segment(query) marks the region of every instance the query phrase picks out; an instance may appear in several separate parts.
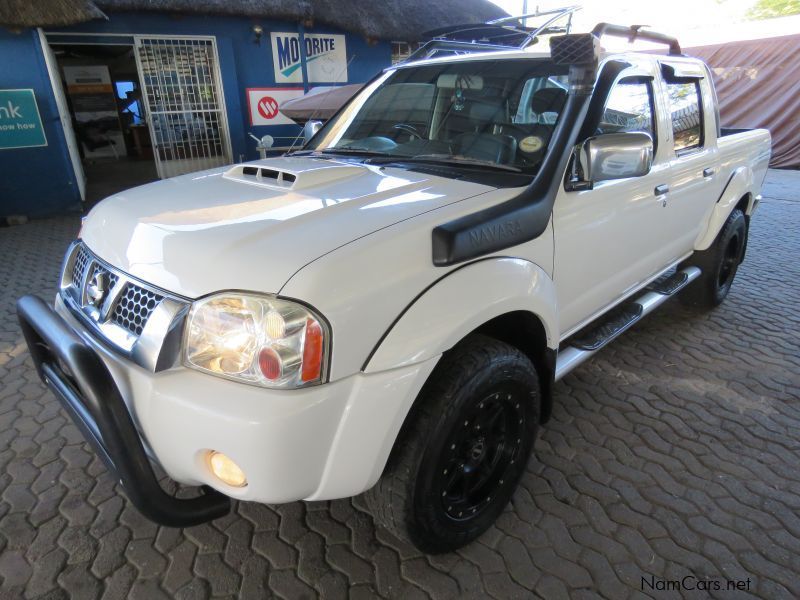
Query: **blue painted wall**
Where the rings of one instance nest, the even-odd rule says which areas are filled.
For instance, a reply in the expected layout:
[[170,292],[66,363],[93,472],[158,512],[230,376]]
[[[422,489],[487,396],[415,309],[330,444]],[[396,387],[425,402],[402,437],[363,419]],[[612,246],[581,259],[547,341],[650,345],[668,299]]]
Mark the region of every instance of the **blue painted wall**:
[[[269,87],[297,87],[298,84],[275,84],[269,31],[297,31],[298,24],[264,19],[210,16],[184,16],[155,13],[111,13],[109,21],[98,21],[67,27],[56,31],[86,34],[212,35],[216,37],[234,161],[258,158],[254,141],[246,136],[249,131],[256,135],[295,136],[300,131],[298,126],[252,127],[249,123],[246,88]],[[48,139],[49,147],[24,150],[0,150],[0,215],[23,214],[35,216],[67,211],[78,204],[78,195],[44,61],[35,31],[29,30],[17,35],[0,30],[0,54],[5,64],[0,76],[0,88],[31,87],[35,89]],[[368,43],[361,35],[347,34],[348,80],[339,84],[365,82],[391,63],[391,45],[387,42]],[[329,27],[306,28],[307,33],[345,33]],[[58,36],[57,43],[78,43],[88,38]],[[252,26],[260,24],[264,31],[260,44],[256,44]],[[45,169],[48,178],[41,177]]]
[[38,106],[48,145],[43,147],[11,149],[0,149],[0,216],[21,215],[37,216],[79,209],[80,198],[44,59],[36,31],[28,30],[15,34],[0,28],[0,56],[3,66],[0,70],[0,89],[33,89]]

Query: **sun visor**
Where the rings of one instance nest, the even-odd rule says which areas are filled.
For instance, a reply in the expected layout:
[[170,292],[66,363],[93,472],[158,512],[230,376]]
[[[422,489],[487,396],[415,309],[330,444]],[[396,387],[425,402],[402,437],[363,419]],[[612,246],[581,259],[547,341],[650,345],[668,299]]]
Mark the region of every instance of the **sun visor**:
[[457,81],[460,89],[471,90],[482,90],[484,86],[484,81],[482,76],[478,75],[471,75],[451,73],[446,73],[439,76],[437,80],[437,88],[455,88]]

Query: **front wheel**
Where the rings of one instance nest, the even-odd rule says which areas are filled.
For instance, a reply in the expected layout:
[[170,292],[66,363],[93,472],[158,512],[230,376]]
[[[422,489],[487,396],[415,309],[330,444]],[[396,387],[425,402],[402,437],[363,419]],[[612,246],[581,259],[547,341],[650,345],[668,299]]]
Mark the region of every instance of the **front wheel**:
[[425,552],[438,553],[454,550],[472,541],[488,529],[507,505],[526,467],[538,429],[540,409],[540,391],[538,375],[532,362],[514,347],[489,337],[476,335],[468,339],[445,356],[427,384],[403,428],[381,479],[365,496],[367,506],[379,523]]
[[686,288],[679,297],[685,304],[707,308],[712,308],[722,303],[728,294],[743,257],[747,233],[746,218],[741,210],[735,209],[727,219],[715,241],[707,250],[698,252],[693,255],[679,267],[696,266],[701,269],[701,275]]

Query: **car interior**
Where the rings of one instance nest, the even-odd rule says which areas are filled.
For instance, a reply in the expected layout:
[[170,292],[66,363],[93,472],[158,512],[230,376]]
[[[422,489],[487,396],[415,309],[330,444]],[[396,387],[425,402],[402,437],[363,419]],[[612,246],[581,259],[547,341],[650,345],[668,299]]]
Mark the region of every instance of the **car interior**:
[[557,76],[543,75],[511,78],[443,73],[430,82],[404,82],[385,85],[366,101],[359,114],[349,127],[339,147],[385,153],[393,156],[412,157],[431,155],[486,162],[513,167],[526,171],[536,167],[543,158],[559,115],[567,99],[567,92]]

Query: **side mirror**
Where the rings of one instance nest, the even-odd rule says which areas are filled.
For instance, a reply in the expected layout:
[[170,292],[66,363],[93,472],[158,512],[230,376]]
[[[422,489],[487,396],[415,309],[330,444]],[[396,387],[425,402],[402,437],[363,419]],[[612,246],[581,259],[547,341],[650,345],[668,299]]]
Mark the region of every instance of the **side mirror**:
[[318,120],[311,120],[306,122],[303,128],[303,135],[305,143],[306,143],[320,130],[323,125],[323,122]]
[[625,132],[604,134],[589,138],[579,147],[578,158],[582,172],[582,179],[589,184],[602,181],[642,176],[650,172],[652,165],[654,151],[652,138],[649,134],[642,132]]

